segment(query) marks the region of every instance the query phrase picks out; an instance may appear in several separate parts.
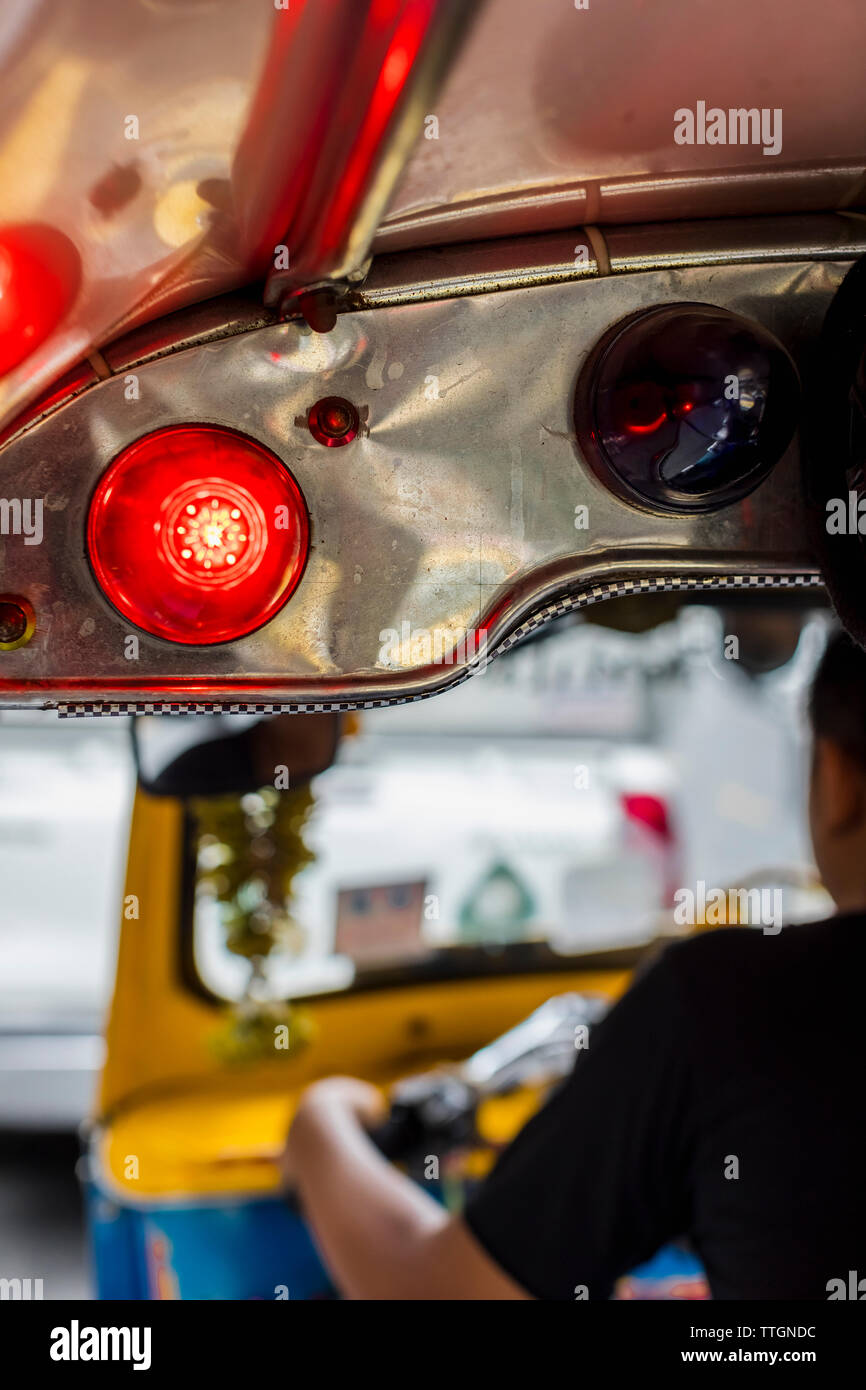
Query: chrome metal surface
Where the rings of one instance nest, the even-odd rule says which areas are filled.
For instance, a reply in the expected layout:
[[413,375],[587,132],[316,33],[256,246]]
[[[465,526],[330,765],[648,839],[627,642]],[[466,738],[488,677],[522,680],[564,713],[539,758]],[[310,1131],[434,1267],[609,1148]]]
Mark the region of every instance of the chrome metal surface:
[[544,1082],[550,1083],[568,1074],[573,1069],[579,1029],[587,1036],[590,1027],[600,1020],[610,1007],[604,998],[569,993],[554,996],[515,1026],[470,1056],[455,1069],[457,1075],[480,1095],[488,1096],[507,1092],[521,1085]]
[[386,254],[378,257],[352,302],[358,307],[382,307],[595,277],[645,271],[723,265],[816,261],[853,258],[866,252],[866,215],[846,212],[810,216],[785,216],[651,224],[617,227],[586,227],[509,239],[430,247],[420,251]]
[[[580,457],[570,422],[575,383],[585,357],[608,326],[638,309],[685,299],[721,305],[764,323],[804,368],[831,298],[852,257],[864,251],[862,224],[851,218],[820,231],[803,219],[799,256],[792,228],[747,261],[719,265],[708,228],[693,231],[707,263],[630,270],[649,259],[637,232],[619,259],[630,272],[596,276],[575,265],[572,279],[532,284],[532,271],[514,260],[519,289],[490,288],[490,272],[478,266],[476,291],[455,297],[452,270],[435,280],[427,254],[404,261],[391,289],[375,267],[366,294],[386,305],[341,314],[332,333],[316,336],[297,323],[241,329],[236,308],[227,316],[226,337],[197,340],[195,322],[176,324],[178,352],[161,336],[156,356],[143,343],[105,355],[115,371],[0,450],[0,495],[45,498],[45,538],[31,547],[19,535],[0,538],[0,588],[28,595],[38,615],[31,645],[0,657],[0,702],[128,709],[129,705],[348,707],[423,697],[463,679],[474,663],[471,648],[439,662],[467,631],[486,632],[485,659],[557,613],[619,593],[674,588],[813,584],[818,578],[805,533],[796,441],[761,488],[740,503],[704,517],[659,516],[639,511],[607,491]],[[127,660],[125,638],[135,631],[104,601],[84,556],[84,523],[90,492],[114,454],[143,433],[167,424],[197,421],[232,426],[259,440],[283,459],[304,491],[313,524],[310,562],[295,596],[269,625],[236,644],[181,649],[140,633],[137,660]],[[321,394],[341,395],[358,406],[363,430],[346,449],[322,449],[308,433],[306,411]],[[497,278],[504,274],[503,246],[490,250]]]
[[[265,305],[278,309],[291,294],[324,282],[345,280],[363,264],[395,186],[419,137],[442,80],[468,27],[482,8],[485,0],[398,0],[388,8],[363,0],[353,0],[340,16],[340,25],[328,28],[329,43],[317,68],[302,64],[300,52],[286,81],[286,51],[276,66],[276,81],[265,91],[246,136],[249,148],[281,149],[288,139],[292,151],[290,187],[277,205],[281,221],[272,221],[272,240],[287,252],[288,265],[273,262],[265,287]],[[247,175],[259,202],[274,195],[269,165],[248,159]],[[310,23],[301,6],[296,20],[289,17],[288,57]],[[245,220],[262,235],[245,188],[238,199]],[[334,16],[320,8],[315,22],[331,27]]]
[[[439,138],[419,141],[376,238],[376,251],[548,230],[587,222],[608,224],[814,211],[853,206],[866,202],[866,88],[862,80],[866,9],[859,0],[764,0],[664,0],[664,4],[623,0],[592,0],[583,10],[566,0],[490,0],[435,104]],[[676,143],[676,112],[703,100],[707,107],[780,111],[782,147],[768,156],[759,144]]]
[[549,185],[520,187],[392,214],[381,226],[373,243],[377,254],[423,245],[432,246],[488,238],[541,232],[589,223],[610,227],[632,223],[656,224],[692,219],[791,215],[866,205],[866,159],[817,167],[805,166],[743,171],[735,168],[689,174],[677,173],[593,180],[574,184],[554,182]]
[[[117,0],[6,0],[0,42],[0,224],[44,223],[67,236],[81,257],[84,282],[71,311],[45,342],[0,381],[0,428],[81,357],[132,326],[244,285],[273,269],[275,247],[286,246],[291,267],[270,286],[275,306],[282,293],[330,278],[351,279],[398,173],[402,174],[374,240],[377,252],[603,223],[797,213],[866,205],[866,86],[861,78],[866,12],[861,0],[686,0],[593,0],[584,10],[567,0],[487,0],[438,97],[433,95],[460,26],[478,8],[474,0],[318,0],[314,3],[229,0],[117,4]],[[780,111],[784,129],[778,152],[767,156],[759,144],[676,143],[676,113],[701,101],[729,109]],[[417,28],[430,22],[429,42],[416,51]],[[386,100],[372,120],[377,87]]]

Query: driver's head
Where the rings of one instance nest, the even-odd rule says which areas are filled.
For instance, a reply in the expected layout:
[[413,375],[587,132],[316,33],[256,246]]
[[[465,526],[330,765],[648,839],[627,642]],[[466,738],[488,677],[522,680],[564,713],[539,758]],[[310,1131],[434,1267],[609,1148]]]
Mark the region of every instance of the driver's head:
[[811,833],[816,862],[824,883],[840,910],[866,909],[866,653],[843,632],[831,637],[815,677],[810,704],[813,744],[809,807]]

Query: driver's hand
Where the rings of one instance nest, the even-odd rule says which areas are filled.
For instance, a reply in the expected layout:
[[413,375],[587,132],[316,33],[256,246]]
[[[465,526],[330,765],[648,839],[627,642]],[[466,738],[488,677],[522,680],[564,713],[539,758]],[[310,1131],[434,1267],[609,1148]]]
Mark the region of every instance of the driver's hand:
[[297,1178],[296,1150],[302,1131],[313,1125],[326,1127],[332,1120],[337,1122],[346,1115],[350,1116],[363,1128],[372,1129],[384,1122],[388,1114],[388,1101],[380,1089],[358,1078],[334,1076],[313,1083],[303,1091],[299,1100],[280,1162],[280,1172],[283,1183],[288,1187],[294,1186]]

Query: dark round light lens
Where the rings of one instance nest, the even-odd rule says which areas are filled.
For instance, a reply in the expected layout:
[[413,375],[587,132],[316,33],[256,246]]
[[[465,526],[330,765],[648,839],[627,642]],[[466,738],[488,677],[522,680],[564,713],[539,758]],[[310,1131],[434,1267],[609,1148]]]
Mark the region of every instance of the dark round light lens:
[[796,369],[783,345],[762,326],[724,309],[697,304],[675,304],[643,312],[616,326],[599,344],[580,379],[575,406],[578,439],[589,462],[611,487],[628,498],[653,509],[682,512],[701,512],[729,505],[745,496],[767,475],[789,445],[797,420],[799,385]]
[[31,606],[24,598],[0,596],[0,651],[13,650],[26,644],[31,638],[35,625],[35,616]]

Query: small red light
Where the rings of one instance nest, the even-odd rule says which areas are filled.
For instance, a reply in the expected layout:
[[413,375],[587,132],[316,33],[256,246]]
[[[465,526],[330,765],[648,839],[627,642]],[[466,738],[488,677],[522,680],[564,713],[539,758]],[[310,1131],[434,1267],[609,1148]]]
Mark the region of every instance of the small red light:
[[673,835],[667,803],[656,795],[639,793],[635,794],[625,793],[621,798],[623,809],[628,818],[644,825],[658,835],[661,840],[668,842],[672,841]]
[[35,224],[0,228],[0,376],[6,374],[28,357],[55,329],[67,313],[78,291],[80,280],[80,258],[71,241],[63,234],[47,226]]
[[309,523],[303,497],[295,481],[279,459],[262,446],[230,430],[209,426],[180,426],[153,431],[123,451],[103,475],[91,502],[87,525],[87,548],[96,578],[111,603],[134,624],[152,634],[178,643],[201,645],[236,640],[264,624],[283,606],[300,581],[309,550]]
[[656,433],[669,419],[668,405],[664,393],[655,382],[647,381],[639,381],[625,384],[618,393],[621,403],[624,407],[624,424],[628,433],[640,435]]
[[349,443],[356,437],[359,426],[359,415],[354,405],[346,399],[338,397],[327,397],[318,401],[308,412],[308,426],[315,439],[327,447],[338,447]]
[[14,650],[27,644],[33,635],[35,624],[35,614],[27,599],[17,596],[0,595],[0,651]]
[[667,412],[663,412],[653,420],[644,423],[630,422],[625,426],[630,434],[651,434],[657,432],[670,418]]

